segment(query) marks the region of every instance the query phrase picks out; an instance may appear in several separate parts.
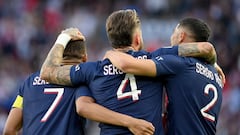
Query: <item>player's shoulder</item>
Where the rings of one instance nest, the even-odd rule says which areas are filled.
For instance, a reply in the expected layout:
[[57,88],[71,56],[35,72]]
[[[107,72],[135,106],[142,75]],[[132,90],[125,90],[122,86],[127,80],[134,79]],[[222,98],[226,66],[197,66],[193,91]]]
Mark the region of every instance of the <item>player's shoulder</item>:
[[183,61],[188,61],[186,58],[188,57],[183,57],[176,55],[166,54],[164,55],[160,55],[155,57],[156,59],[161,58],[162,60],[173,61],[173,62],[180,61],[180,62]]
[[161,55],[168,55],[169,54],[174,55],[178,55],[178,46],[165,46],[167,47],[162,47],[158,49],[157,49],[154,51],[150,53],[154,56],[158,55],[156,56]]
[[187,66],[194,66],[197,64],[195,63],[200,63],[204,64],[204,61],[202,59],[193,57],[189,57],[179,56],[179,58],[178,58],[182,63],[183,64]]
[[157,64],[166,65],[163,67],[168,66],[166,67],[171,67],[175,69],[183,69],[189,65],[191,65],[189,61],[190,60],[188,60],[183,57],[182,57],[175,55],[161,55],[153,57],[153,59]]
[[80,66],[89,67],[90,68],[98,65],[98,64],[102,62],[103,61],[97,60],[99,61],[90,61],[83,63],[79,64]]
[[202,68],[203,69],[207,69],[213,71],[211,72],[217,73],[217,72],[213,65],[212,65],[208,63],[204,60],[200,58],[186,57],[186,59],[187,59],[191,62],[198,67]]
[[88,71],[96,68],[97,68],[97,66],[99,63],[99,61],[90,61],[82,63],[81,63],[77,65],[73,65],[71,70],[74,72],[78,72],[80,71],[83,72],[81,71],[85,72],[87,69]]
[[141,51],[130,51],[126,53],[130,55],[131,55],[136,58],[141,59],[147,59],[151,58],[151,53],[144,50],[139,50]]
[[[97,72],[102,69],[102,67],[106,61],[107,60],[104,60],[100,61],[93,61],[82,63],[78,65],[76,65],[71,68],[71,73],[70,73],[72,84],[75,79],[76,83],[82,82],[82,81],[87,79],[88,80],[92,80],[89,78],[92,78],[96,73]],[[80,76],[82,77],[79,77]]]

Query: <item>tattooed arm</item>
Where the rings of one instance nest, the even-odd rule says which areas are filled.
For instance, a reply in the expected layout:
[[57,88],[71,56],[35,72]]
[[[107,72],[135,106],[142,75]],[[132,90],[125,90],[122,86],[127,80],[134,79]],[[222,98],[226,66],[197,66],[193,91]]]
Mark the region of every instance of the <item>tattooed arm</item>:
[[208,42],[196,42],[194,43],[184,43],[179,45],[178,52],[179,56],[189,56],[202,58],[209,63],[213,65],[216,61],[217,58],[215,49],[214,48],[212,44]]
[[[70,86],[72,85],[70,77],[70,70],[72,65],[61,65],[62,63],[63,54],[64,50],[64,46],[71,40],[85,40],[83,36],[79,31],[78,29],[74,28],[70,28],[65,30],[64,30],[59,36],[56,42],[52,48],[51,49],[41,68],[40,75],[41,79],[45,80],[51,83]],[[60,39],[61,41],[58,40],[62,33],[66,37],[61,37],[65,40]]]
[[50,51],[42,66],[40,74],[41,79],[45,80],[51,83],[58,84],[67,85],[71,85],[70,75],[70,71],[71,65],[67,65],[61,66],[61,64],[64,48],[63,46],[58,44],[54,44],[54,45]]
[[214,65],[215,68],[220,76],[222,80],[223,84],[225,84],[226,78],[225,80],[225,75],[223,71],[220,66],[216,63],[217,59],[217,57],[215,49],[211,43],[207,42],[198,42],[196,43],[186,43],[180,44],[178,50],[178,54],[181,56],[186,56],[197,57],[202,58],[210,64]]

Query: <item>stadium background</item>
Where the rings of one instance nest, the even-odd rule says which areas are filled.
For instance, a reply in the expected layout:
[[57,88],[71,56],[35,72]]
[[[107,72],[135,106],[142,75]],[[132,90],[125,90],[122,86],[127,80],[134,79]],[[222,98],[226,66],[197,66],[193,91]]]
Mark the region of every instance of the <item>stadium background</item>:
[[142,21],[142,27],[144,40],[146,49],[150,51],[160,47],[169,45],[170,36],[174,28],[180,19],[188,16],[197,17],[207,22],[212,30],[211,42],[214,44],[218,55],[218,63],[223,69],[227,77],[227,81],[223,91],[223,103],[218,125],[218,130],[217,135],[240,135],[240,0],[84,0],[6,0],[0,0],[0,93],[0,132],[2,132],[7,116],[8,112],[15,97],[17,88],[22,81],[31,73],[38,70],[51,46],[55,42],[56,37],[63,28],[70,27],[78,27],[82,33],[86,36],[87,41],[89,61],[93,61],[102,58],[105,50],[110,49],[105,30],[105,21],[107,17],[112,11],[120,9],[133,8],[137,10]]

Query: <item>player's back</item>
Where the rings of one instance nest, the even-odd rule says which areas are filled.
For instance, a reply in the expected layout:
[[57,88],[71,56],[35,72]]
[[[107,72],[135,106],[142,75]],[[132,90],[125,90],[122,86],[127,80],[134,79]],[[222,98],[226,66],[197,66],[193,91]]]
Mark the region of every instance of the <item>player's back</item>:
[[20,90],[20,95],[23,96],[23,134],[26,135],[72,135],[74,134],[83,135],[84,119],[78,116],[76,112],[75,103],[75,99],[74,94],[76,89],[74,88],[55,85],[48,84],[48,82],[41,80],[39,76],[39,72],[33,74],[25,81]]
[[175,56],[167,56],[161,58],[170,63],[166,66],[171,73],[166,77],[166,82],[167,92],[169,100],[168,111],[169,124],[168,135],[192,135],[194,134],[199,135],[215,135],[216,131],[216,126],[219,113],[221,107],[222,97],[222,86],[221,81],[214,67],[199,60],[192,58],[181,57]]
[[[161,109],[162,91],[162,85],[157,78],[142,77],[124,73],[112,65],[108,59],[104,59],[106,60],[95,62],[88,62],[72,68],[71,77],[74,84],[81,82],[87,82],[97,103],[98,103],[112,110],[138,118],[144,119],[150,122],[154,125],[156,130],[155,135],[162,135],[163,133],[161,119],[161,115],[162,107]],[[101,135],[107,135],[122,134],[126,135],[131,134],[127,128],[121,127],[105,124],[101,124]],[[137,52],[130,51],[128,53],[138,58],[146,59],[152,56],[148,53],[143,51]]]

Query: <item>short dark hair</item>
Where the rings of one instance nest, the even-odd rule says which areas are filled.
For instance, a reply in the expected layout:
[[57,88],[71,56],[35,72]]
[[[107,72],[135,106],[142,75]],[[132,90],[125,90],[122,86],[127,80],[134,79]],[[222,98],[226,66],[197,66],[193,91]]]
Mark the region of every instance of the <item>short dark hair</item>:
[[112,13],[107,19],[106,24],[106,28],[107,34],[109,41],[112,45],[113,48],[118,48],[127,46],[131,46],[133,38],[133,33],[135,28],[140,27],[140,20],[135,10],[128,9],[126,10],[119,10]]
[[188,30],[193,38],[196,42],[205,42],[209,40],[211,30],[210,29],[208,25],[203,21],[199,19],[195,18],[186,18],[182,19],[179,23],[179,27],[182,27]]
[[70,59],[81,59],[83,55],[86,55],[86,45],[85,41],[81,40],[76,40],[74,41],[69,41],[69,42],[66,47],[63,54],[63,58]]

